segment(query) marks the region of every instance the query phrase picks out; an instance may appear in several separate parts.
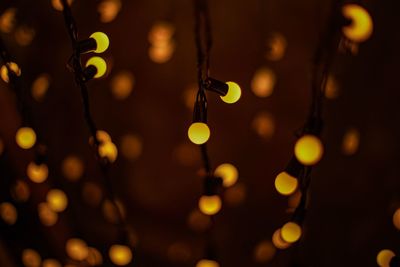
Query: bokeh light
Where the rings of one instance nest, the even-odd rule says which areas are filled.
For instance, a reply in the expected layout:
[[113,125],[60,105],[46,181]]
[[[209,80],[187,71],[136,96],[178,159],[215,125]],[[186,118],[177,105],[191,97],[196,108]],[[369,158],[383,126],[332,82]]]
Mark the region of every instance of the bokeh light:
[[82,176],[84,171],[84,165],[81,159],[78,157],[74,155],[69,155],[62,161],[62,165],[61,168],[63,176],[67,179],[71,181],[75,181],[79,180]]
[[281,229],[281,234],[282,240],[283,240],[288,243],[292,243],[297,242],[300,238],[302,234],[302,230],[300,226],[297,223],[293,222],[287,222]]
[[38,165],[34,162],[30,162],[27,167],[27,175],[31,181],[32,181],[36,183],[42,183],[47,180],[49,171],[47,165],[43,163]]
[[98,150],[100,157],[105,158],[110,162],[112,163],[115,162],[118,156],[118,150],[116,146],[113,142],[109,141],[110,142],[104,142],[99,145]]
[[14,225],[16,222],[18,217],[18,213],[17,210],[14,205],[8,202],[5,202],[0,204],[0,215],[2,219],[6,224],[10,225]]
[[301,137],[300,137],[297,142],[296,142],[294,151],[296,157],[299,162],[307,166],[314,165],[319,162],[323,155],[324,149],[322,143],[318,137],[313,135],[305,135]]
[[298,180],[294,177],[293,177],[286,172],[284,172],[286,171],[279,173],[275,179],[275,187],[277,191],[281,194],[286,196],[292,194],[297,190],[298,186]]
[[339,86],[337,81],[335,77],[331,74],[330,74],[327,79],[325,89],[325,97],[332,100],[338,98],[339,94]]
[[7,62],[8,67],[8,69],[6,65],[2,65],[1,69],[0,70],[0,75],[3,81],[7,83],[9,83],[10,79],[9,74],[9,69],[17,76],[21,76],[22,72],[20,68],[17,64],[18,63],[13,62],[9,62],[8,64]]
[[61,263],[58,261],[54,259],[47,259],[43,261],[42,267],[62,267]]
[[266,140],[271,138],[274,134],[275,132],[275,122],[274,118],[271,113],[265,112],[259,112],[254,118],[251,125],[253,130],[262,138]]
[[0,31],[4,33],[8,33],[12,32],[15,26],[16,22],[16,17],[17,9],[15,8],[7,8],[0,16]]
[[199,209],[194,209],[189,215],[187,221],[188,224],[191,229],[197,232],[202,232],[206,230],[210,227],[211,223],[211,218],[198,210]]
[[236,184],[226,189],[223,195],[225,203],[230,206],[237,206],[245,201],[247,194],[247,189],[244,183],[237,183]]
[[93,206],[97,206],[101,203],[103,196],[103,192],[99,185],[97,183],[91,182],[85,182],[82,188],[82,197],[86,204]]
[[133,74],[129,71],[121,71],[115,75],[111,80],[111,92],[115,99],[119,100],[123,100],[127,98],[131,93],[133,89],[135,80]]
[[357,129],[353,128],[351,128],[347,130],[343,138],[342,145],[342,153],[349,156],[350,155],[354,155],[358,150],[360,142],[360,133]]
[[289,243],[283,240],[281,236],[281,229],[277,229],[273,234],[272,239],[272,241],[275,247],[279,249],[286,249],[290,247],[291,245],[291,243]]
[[77,238],[70,238],[66,243],[66,247],[65,245],[66,252],[69,257],[74,260],[81,261],[85,260],[88,257],[89,251],[88,247],[85,241],[82,240]]
[[38,212],[39,218],[42,224],[49,227],[54,225],[57,223],[58,219],[58,214],[51,209],[49,205],[50,204],[43,202],[45,203],[40,203],[38,206]]
[[272,260],[275,255],[276,251],[276,249],[272,243],[269,241],[265,240],[258,243],[255,248],[253,254],[254,261],[260,263],[266,263]]
[[18,202],[25,202],[29,199],[30,195],[30,189],[28,185],[25,181],[18,179],[15,183],[11,188],[11,194],[14,200]]
[[256,96],[261,97],[266,97],[270,96],[273,92],[275,86],[276,80],[276,76],[274,72],[270,69],[265,67],[258,69],[255,73],[251,82],[251,87],[252,91]]
[[[63,4],[62,4],[61,0],[51,0],[52,5],[54,9],[58,11],[62,11],[64,8]],[[70,7],[73,2],[73,0],[67,0],[68,5],[69,5]]]
[[122,5],[121,0],[103,0],[98,6],[97,10],[100,15],[100,21],[104,23],[109,23],[115,20],[121,9]]
[[393,224],[394,225],[396,229],[400,230],[400,208],[398,208],[394,213],[392,218]]
[[18,45],[23,46],[27,46],[31,44],[35,36],[36,32],[34,29],[28,26],[23,25],[23,26],[18,27],[15,32],[15,39]]
[[200,197],[198,205],[201,212],[202,212],[207,215],[213,215],[217,214],[220,210],[222,206],[222,202],[220,197],[217,195],[207,196],[205,195]]
[[109,256],[111,260],[115,265],[122,266],[128,265],[132,260],[132,253],[131,249],[127,246],[123,245],[112,245],[109,250]]
[[370,38],[372,34],[373,30],[373,22],[371,17],[367,11],[362,7],[358,5],[354,4],[347,4],[342,7],[343,16],[351,20],[351,24],[343,27],[343,34],[349,39],[354,42],[359,43],[363,42]]
[[381,250],[377,255],[377,259],[376,257],[377,264],[381,267],[390,267],[390,263],[391,259],[395,256],[395,253],[391,250],[387,249],[383,249],[385,250]]
[[241,97],[241,89],[239,85],[237,83],[229,81],[225,83],[228,85],[228,91],[226,95],[224,96],[220,96],[220,97],[225,103],[232,104],[237,102]]
[[167,255],[170,261],[180,263],[184,263],[188,262],[191,258],[192,254],[191,250],[189,246],[183,242],[174,242],[169,246],[167,251]]
[[228,187],[232,186],[237,182],[239,174],[237,169],[234,165],[227,163],[225,163],[220,165],[215,169],[214,174],[217,178],[218,177],[222,178],[224,187]]
[[36,141],[36,134],[34,130],[32,128],[28,127],[22,127],[16,131],[16,142],[20,148],[21,147],[23,149],[29,149],[33,147],[35,145]]
[[199,261],[198,261],[196,265],[196,267],[220,267],[219,263],[216,261],[207,259],[203,259]]
[[46,200],[52,210],[56,212],[60,212],[64,211],[67,207],[68,203],[68,199],[66,195],[62,190],[57,189],[53,189],[49,191],[46,196]]
[[87,262],[92,266],[99,266],[103,264],[103,257],[99,250],[95,248],[91,247],[89,247],[88,250],[88,256],[86,259]]
[[275,32],[275,33],[270,34],[272,35],[267,39],[266,46],[267,44],[267,50],[265,54],[266,59],[272,61],[277,61],[281,60],[284,56],[287,48],[287,42],[285,37],[280,33]]

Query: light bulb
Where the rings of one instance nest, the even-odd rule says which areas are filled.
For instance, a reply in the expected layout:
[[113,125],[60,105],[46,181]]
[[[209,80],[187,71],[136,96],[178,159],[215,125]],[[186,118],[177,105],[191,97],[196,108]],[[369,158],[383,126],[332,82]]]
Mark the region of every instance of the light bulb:
[[92,66],[95,68],[94,78],[98,78],[103,77],[107,70],[107,65],[104,59],[96,56],[91,58],[87,61],[86,66],[88,69],[91,65]]
[[229,187],[233,185],[237,182],[238,178],[238,171],[236,167],[231,164],[227,163],[226,163],[218,166],[214,172],[215,176],[222,178],[224,187]]
[[298,187],[298,180],[294,177],[290,175],[286,172],[284,171],[277,175],[276,179],[275,180],[275,187],[277,191],[281,194],[286,196],[294,193]]
[[[4,82],[8,83],[9,81],[9,76],[8,69],[6,65],[3,65],[0,70],[0,75]],[[20,76],[21,74],[21,70],[17,64],[13,62],[9,62],[8,64],[7,62],[8,67],[13,71],[16,76]]]
[[36,251],[32,249],[24,249],[22,253],[22,262],[25,267],[40,267],[42,262],[42,260],[40,254]]
[[281,234],[282,240],[283,240],[288,243],[293,243],[297,242],[300,238],[302,234],[302,230],[300,226],[296,223],[292,222],[287,222],[281,229]]
[[318,137],[310,134],[302,136],[296,143],[295,146],[295,155],[298,161],[304,165],[309,166],[314,165],[319,162],[322,157],[324,149],[322,143]]
[[395,253],[392,251],[388,249],[384,249],[379,252],[376,259],[377,263],[380,267],[390,267],[390,261],[391,261],[394,256],[395,258]]
[[19,129],[18,130],[16,134],[16,142],[18,145],[19,146],[24,149],[29,149],[33,147],[35,145],[36,141],[36,136],[35,131],[31,128],[27,127],[23,127]]
[[109,251],[109,256],[112,262],[116,265],[120,266],[124,266],[130,263],[132,259],[132,252],[129,247],[122,245],[112,245]]
[[66,195],[62,190],[56,189],[51,189],[47,194],[46,199],[49,206],[53,211],[57,212],[61,212],[65,210],[68,204],[68,199]]
[[47,259],[43,261],[42,267],[62,267],[62,266],[57,260],[53,259]]
[[205,259],[203,259],[197,262],[196,267],[220,267],[219,263],[213,260]]
[[111,162],[115,162],[115,161],[117,158],[118,154],[118,150],[115,144],[110,141],[101,143],[98,148],[99,154],[102,158],[106,158]]
[[286,249],[290,247],[291,245],[291,243],[289,243],[283,240],[281,234],[281,229],[277,229],[274,233],[272,237],[272,241],[275,247],[279,249]]
[[209,140],[210,136],[210,130],[207,124],[206,124],[202,122],[194,122],[196,123],[192,123],[188,130],[188,136],[191,142],[193,142],[195,144],[200,145],[205,143]]
[[371,17],[367,11],[362,7],[358,5],[354,4],[345,4],[342,9],[343,16],[351,20],[351,24],[347,26],[344,26],[342,30],[344,35],[349,39],[354,42],[359,43],[363,42],[370,38],[372,34],[373,30],[373,22]]
[[66,246],[66,250],[67,254],[71,259],[79,261],[82,261],[88,257],[89,251],[86,242],[80,239],[76,238],[72,238],[67,241]]
[[41,183],[45,181],[48,177],[48,169],[47,165],[43,163],[38,165],[34,162],[30,162],[27,167],[27,175],[30,179],[32,181],[36,183]]
[[93,51],[96,53],[102,53],[106,51],[108,49],[109,45],[109,39],[107,35],[105,33],[101,32],[95,32],[89,37],[92,38],[96,41],[96,49]]
[[222,202],[219,196],[217,195],[207,196],[205,195],[200,197],[198,204],[200,211],[207,215],[213,215],[217,214],[220,210],[222,206]]
[[241,89],[239,85],[237,83],[233,82],[226,82],[226,83],[228,86],[228,91],[226,95],[224,96],[220,96],[222,100],[226,103],[231,104],[236,102],[240,99],[241,95]]

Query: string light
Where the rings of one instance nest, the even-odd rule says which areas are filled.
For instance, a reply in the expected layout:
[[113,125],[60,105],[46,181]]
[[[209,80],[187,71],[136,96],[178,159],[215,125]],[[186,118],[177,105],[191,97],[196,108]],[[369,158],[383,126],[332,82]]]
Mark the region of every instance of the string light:
[[109,252],[109,256],[111,260],[115,265],[122,266],[128,265],[132,260],[132,252],[129,247],[122,245],[113,245],[112,247],[111,245]]
[[198,261],[196,265],[196,267],[220,267],[219,263],[217,261],[213,260],[205,259],[201,259],[203,260]]
[[217,177],[221,177],[223,182],[223,186],[225,187],[229,187],[234,185],[237,182],[239,173],[238,172],[237,168],[233,165],[228,163],[225,163],[220,165],[215,169],[214,174]]
[[368,12],[362,7],[358,5],[354,4],[347,4],[342,7],[343,16],[350,20],[350,25],[344,26],[343,29],[343,33],[347,38],[356,43],[360,43],[365,41],[371,37],[373,30],[373,24],[372,19]]
[[207,124],[202,122],[196,122],[192,123],[188,130],[188,136],[191,142],[192,142],[197,145],[201,145],[206,143],[209,140],[210,136],[210,130]]
[[66,243],[66,247],[65,245],[66,252],[69,257],[74,260],[81,261],[85,260],[88,256],[89,252],[86,242],[80,239],[76,238],[70,238]]
[[376,259],[377,264],[381,267],[391,267],[390,265],[391,259],[395,257],[395,253],[392,251],[388,249],[384,249],[379,252]]
[[228,86],[228,90],[225,96],[220,96],[220,98],[226,103],[231,104],[235,103],[240,99],[241,95],[241,89],[239,85],[237,83],[233,82],[226,82],[226,83]]
[[202,212],[207,215],[214,215],[216,214],[221,210],[222,204],[221,198],[217,195],[207,196],[205,195],[200,197],[198,205],[201,212]]
[[33,147],[35,145],[36,141],[36,134],[34,130],[32,128],[28,127],[21,127],[16,133],[16,142],[20,148],[21,147],[23,149],[29,149]]
[[87,70],[86,68],[86,73],[85,77],[88,79],[92,78],[101,78],[106,73],[107,69],[107,65],[104,59],[100,57],[93,57],[89,59],[86,64]]
[[32,162],[28,164],[27,169],[27,175],[30,179],[32,181],[36,183],[42,183],[47,180],[49,171],[47,165],[43,163],[39,164],[34,163],[36,162]]
[[322,157],[324,149],[322,143],[318,137],[313,135],[304,135],[297,141],[295,146],[295,150],[294,152],[296,157],[299,161],[300,162],[305,165],[308,166],[314,165],[319,162]]
[[281,234],[282,240],[283,240],[288,243],[293,243],[297,242],[300,238],[302,234],[302,232],[301,228],[297,223],[293,222],[287,222],[281,229]]
[[68,199],[66,195],[62,190],[56,189],[51,189],[47,194],[46,199],[49,206],[53,211],[57,212],[61,212],[65,210],[68,204]]
[[293,177],[286,172],[282,172],[276,177],[275,182],[275,187],[278,192],[283,195],[290,195],[294,193],[297,190],[298,186],[298,180],[294,177]]

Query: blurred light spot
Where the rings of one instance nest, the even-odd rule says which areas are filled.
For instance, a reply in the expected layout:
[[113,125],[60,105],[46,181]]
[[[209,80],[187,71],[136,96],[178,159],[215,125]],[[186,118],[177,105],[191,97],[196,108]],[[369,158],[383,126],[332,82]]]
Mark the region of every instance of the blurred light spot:
[[208,216],[199,211],[200,210],[195,209],[189,214],[187,222],[190,228],[193,230],[198,232],[202,232],[209,228],[211,224],[211,218]]
[[107,70],[107,65],[106,60],[105,60],[101,57],[97,56],[93,56],[87,61],[85,65],[87,69],[89,66],[93,66],[94,67],[96,71],[94,75],[90,78],[100,78],[104,76],[106,74]]
[[259,112],[255,117],[252,122],[252,127],[255,132],[262,138],[267,139],[269,139],[274,135],[275,131],[275,122],[273,117],[270,113],[266,112]]
[[360,141],[360,134],[358,130],[354,128],[350,128],[345,134],[343,138],[342,145],[342,153],[344,153],[346,155],[351,155],[355,154],[358,150]]
[[17,180],[15,184],[11,187],[11,194],[14,199],[15,200],[19,202],[25,202],[29,199],[30,195],[30,189],[28,185],[25,181],[21,180]]
[[36,134],[34,130],[32,128],[28,127],[22,127],[18,129],[15,136],[15,140],[18,146],[23,149],[29,149],[33,147],[35,145],[36,141]]
[[23,263],[25,267],[40,267],[42,261],[41,257],[38,252],[32,249],[24,249],[22,253],[22,263]]
[[140,138],[136,135],[130,134],[126,134],[128,135],[124,135],[121,139],[121,152],[123,156],[132,161],[138,159],[142,152],[143,148],[142,142]]
[[46,226],[52,226],[56,224],[58,219],[58,214],[51,209],[48,203],[40,203],[38,206],[38,210],[39,218],[42,224]]
[[[102,130],[98,130],[96,133],[96,137],[100,143],[102,143],[111,142],[111,138],[109,134],[106,131]],[[92,136],[89,139],[89,143],[90,145],[94,145],[94,140]]]
[[15,32],[15,38],[18,45],[23,46],[27,46],[31,44],[34,38],[36,33],[34,29],[30,27],[26,26],[21,26],[17,28]]
[[209,196],[208,195],[204,195],[200,197],[198,204],[200,211],[207,215],[214,215],[218,213],[221,210],[222,204],[221,198],[217,195],[213,195]]
[[388,249],[384,249],[379,252],[376,259],[377,263],[380,267],[389,267],[391,259],[395,256],[395,253],[392,251]]
[[190,126],[188,130],[188,134],[189,140],[193,143],[197,145],[200,145],[205,143],[209,140],[211,133],[209,128],[207,124],[202,122],[195,122],[190,125]]
[[300,238],[302,234],[302,230],[300,226],[297,223],[293,222],[287,222],[281,229],[281,234],[282,240],[283,240],[288,243],[292,243],[297,242]]
[[326,82],[325,93],[325,97],[328,99],[334,99],[338,98],[339,94],[339,87],[337,81],[333,75],[329,75]]
[[0,31],[4,33],[9,33],[14,29],[16,22],[16,15],[17,9],[15,8],[7,8],[0,16]]
[[192,253],[190,247],[186,244],[182,242],[175,242],[168,247],[167,255],[170,261],[179,263],[183,263],[188,262],[191,258]]
[[162,45],[171,41],[173,35],[175,30],[174,26],[171,23],[163,21],[159,21],[161,22],[156,22],[151,29],[148,36],[149,40],[149,41],[153,46],[157,46]]
[[42,267],[62,267],[62,266],[59,261],[58,261],[54,259],[47,259],[43,261],[43,263]]
[[298,161],[303,164],[307,166],[314,165],[319,162],[323,155],[324,149],[323,145],[320,139],[316,136],[308,134],[306,134],[298,139],[295,145],[295,155]]
[[118,155],[118,151],[116,146],[113,142],[109,141],[110,142],[104,142],[99,145],[98,150],[100,157],[105,158],[110,162],[112,163],[116,161]]
[[354,42],[359,43],[363,42],[370,38],[372,34],[373,30],[373,22],[371,17],[369,13],[362,7],[358,5],[354,4],[347,4],[342,7],[343,16],[350,20],[351,24],[343,27],[343,34],[349,39]]
[[400,230],[400,208],[399,208],[394,212],[393,217],[393,223],[396,229]]
[[5,202],[0,204],[0,214],[3,221],[9,225],[13,225],[16,223],[18,216],[17,210],[14,205],[8,202]]
[[43,101],[44,98],[49,88],[50,84],[50,75],[46,73],[43,73],[38,76],[33,83],[31,88],[31,92],[32,96],[35,100],[39,102]]
[[277,191],[281,194],[286,196],[289,195],[293,194],[297,189],[298,187],[298,180],[294,177],[293,177],[286,172],[280,172],[282,173],[278,174],[275,180],[275,187]]
[[222,178],[224,187],[229,187],[233,185],[237,182],[239,174],[237,169],[234,165],[227,163],[226,163],[219,165],[215,170],[214,174],[217,178],[218,177]]
[[199,162],[200,160],[200,156],[198,151],[198,147],[192,144],[193,143],[188,143],[184,142],[186,143],[182,143],[177,146],[174,152],[174,155],[178,162],[184,166],[192,166]]
[[62,165],[62,172],[65,178],[71,181],[75,181],[79,180],[82,176],[84,171],[84,165],[81,159],[76,156],[73,155],[69,155],[63,160]]
[[170,60],[174,52],[175,48],[175,44],[173,42],[158,46],[153,46],[149,47],[149,51],[148,51],[150,59],[154,62],[160,64],[165,63]]
[[90,247],[88,249],[88,256],[86,260],[91,266],[98,266],[103,264],[103,258],[101,253],[96,248]]
[[30,179],[32,181],[36,183],[43,183],[48,177],[48,169],[47,165],[43,163],[39,165],[38,165],[34,162],[30,162],[27,167],[27,175]]
[[196,265],[196,267],[220,267],[219,263],[213,260],[203,259],[199,261],[198,261]]
[[[119,215],[120,215],[124,218],[126,214],[125,209],[122,203],[118,200],[116,200],[114,204],[111,200],[104,200],[102,208],[103,214],[105,218],[108,222],[116,224],[119,223]],[[118,207],[118,211],[117,209]]]
[[302,194],[300,191],[296,191],[295,193],[289,196],[288,201],[288,207],[287,212],[292,213],[293,213],[300,203]]
[[74,260],[81,261],[82,261],[88,257],[89,251],[86,242],[80,239],[76,238],[70,238],[66,243],[66,252],[69,257]]
[[185,104],[186,107],[190,110],[192,110],[194,106],[195,100],[197,93],[197,85],[193,84],[191,84],[184,90],[182,96],[183,96],[183,100]]
[[236,206],[244,202],[245,199],[247,194],[246,186],[243,184],[239,184],[239,183],[227,189],[226,190],[224,193],[224,199],[227,205],[234,206]]
[[118,100],[123,100],[127,98],[131,93],[134,85],[134,77],[132,73],[128,71],[121,71],[112,78],[111,83],[111,91],[114,97]]
[[65,210],[68,204],[68,199],[66,195],[62,190],[56,189],[51,189],[47,194],[46,199],[49,206],[53,211],[57,212],[61,212]]
[[254,254],[253,255],[254,261],[258,262],[259,263],[266,263],[272,260],[275,255],[276,251],[276,249],[270,241],[266,241],[266,240],[259,243],[258,243],[254,250]]
[[103,197],[102,189],[100,188],[98,184],[91,182],[87,182],[83,185],[82,190],[82,196],[85,202],[90,205],[93,206],[98,206],[100,203]]
[[97,11],[99,12],[100,16],[100,21],[104,23],[109,23],[113,21],[117,16],[121,9],[122,3],[121,5],[121,0],[103,0],[98,6]]
[[[63,10],[63,5],[61,1],[62,0],[51,0],[53,8],[56,10],[61,11]],[[74,0],[67,0],[68,5],[71,6],[71,5],[73,1]]]
[[122,245],[112,245],[109,251],[109,256],[112,262],[116,265],[120,266],[124,266],[130,263],[132,259],[132,252],[129,247]]
[[279,249],[286,249],[290,247],[291,245],[292,244],[288,243],[282,239],[281,234],[281,229],[279,229],[275,231],[272,237],[272,241],[275,247]]
[[287,42],[286,39],[282,34],[278,33],[273,33],[267,41],[267,50],[265,56],[267,60],[273,61],[277,61],[282,59],[285,54],[287,46]]
[[16,76],[21,76],[22,71],[21,70],[19,66],[14,62],[5,63],[9,66],[7,67],[6,65],[2,65],[1,69],[0,70],[0,75],[3,81],[7,83],[9,82],[9,75],[8,67],[13,72]]
[[259,97],[266,97],[270,96],[273,92],[275,86],[276,80],[276,76],[273,70],[264,67],[257,70],[254,75],[251,83],[251,87],[254,94]]

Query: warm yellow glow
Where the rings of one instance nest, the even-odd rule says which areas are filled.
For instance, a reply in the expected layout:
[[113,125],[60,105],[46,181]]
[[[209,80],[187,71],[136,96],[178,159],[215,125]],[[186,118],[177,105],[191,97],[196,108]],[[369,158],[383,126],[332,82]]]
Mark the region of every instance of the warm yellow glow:
[[304,135],[296,142],[294,151],[296,157],[299,162],[307,166],[314,165],[319,162],[323,155],[324,149],[322,143],[318,137],[313,135]]
[[154,62],[160,64],[165,63],[171,59],[175,49],[175,43],[173,42],[169,42],[162,45],[152,46],[150,46],[148,51],[150,59]]
[[127,98],[131,93],[134,85],[134,77],[131,72],[127,71],[121,71],[112,78],[111,83],[111,91],[114,97],[118,100],[123,100]]
[[82,176],[84,171],[84,165],[81,159],[76,156],[72,155],[70,155],[65,158],[62,163],[62,172],[65,177],[66,178],[71,181],[75,181],[79,180]]
[[342,9],[343,16],[351,20],[351,24],[347,26],[343,27],[343,34],[349,39],[354,42],[360,43],[365,41],[371,37],[373,30],[373,22],[371,17],[367,11],[362,7],[358,5],[354,4],[345,4]]
[[115,265],[122,266],[128,265],[132,260],[132,252],[129,247],[122,245],[112,245],[109,251],[109,256],[111,260]]
[[89,246],[88,258],[87,256],[86,261],[92,266],[97,266],[102,265],[103,261],[103,258],[101,253],[96,248],[90,247]]
[[137,136],[132,134],[128,134],[128,135],[123,136],[121,140],[121,147],[120,145],[121,152],[126,158],[130,160],[134,160],[138,159],[142,152],[143,148],[142,141],[140,140],[142,139]]
[[103,77],[107,70],[107,65],[105,60],[103,58],[95,56],[89,59],[86,64],[86,67],[90,66],[90,65],[95,67],[97,71],[94,77],[94,78],[98,78]]
[[283,240],[288,243],[292,243],[297,242],[300,238],[302,234],[302,230],[300,226],[296,223],[292,222],[287,222],[281,229],[281,234],[282,240]]
[[7,8],[0,16],[0,31],[4,33],[8,33],[12,32],[15,26],[16,22],[16,17],[17,9],[15,8]]
[[27,26],[21,26],[17,28],[15,32],[15,39],[17,43],[21,46],[27,46],[31,44],[35,36],[35,31],[34,29]]
[[188,136],[191,142],[193,142],[195,144],[200,145],[205,143],[209,140],[210,136],[210,130],[207,124],[200,122],[194,122],[196,123],[192,123],[188,130]]
[[266,240],[257,244],[257,246],[255,247],[253,256],[255,261],[259,263],[265,263],[271,261],[275,255],[276,251],[276,249],[270,241],[266,241]]
[[270,113],[266,112],[261,112],[255,116],[252,122],[252,127],[255,132],[261,137],[265,139],[269,139],[274,135],[275,131],[275,122],[273,117]]
[[14,199],[19,202],[25,202],[29,199],[30,195],[30,190],[28,185],[25,181],[21,180],[17,180],[16,182],[11,189],[11,194]]
[[339,87],[337,81],[333,75],[329,75],[326,82],[325,93],[325,97],[328,99],[336,99],[339,95]]
[[237,182],[239,173],[238,172],[237,168],[233,165],[228,163],[226,163],[219,165],[215,170],[214,175],[223,179],[223,186],[225,187],[229,187],[233,185]]
[[245,199],[247,194],[247,190],[245,185],[240,183],[238,183],[233,186],[228,188],[227,188],[225,192],[224,193],[224,199],[226,204],[232,206],[236,206],[244,202]]
[[210,227],[211,223],[211,218],[208,216],[199,211],[200,210],[195,209],[190,213],[188,217],[187,222],[189,226],[192,230],[200,232],[204,231]]
[[23,263],[25,267],[40,267],[42,262],[42,261],[41,257],[38,252],[32,249],[24,249],[22,253],[22,263]]
[[267,43],[267,50],[265,56],[267,60],[273,61],[277,61],[282,59],[285,54],[287,45],[287,43],[286,39],[282,34],[278,33],[274,33],[268,38]]
[[275,247],[279,249],[286,249],[290,247],[291,245],[291,243],[289,243],[283,240],[281,236],[281,229],[279,229],[275,231],[272,237],[272,241]]
[[100,21],[104,23],[109,23],[113,21],[117,16],[121,8],[122,4],[121,5],[121,0],[104,0],[98,5],[98,9],[97,9],[100,14]]
[[35,100],[39,102],[42,101],[46,94],[50,85],[50,77],[48,74],[44,73],[44,74],[39,75],[33,83],[31,87],[31,92],[32,96]]
[[[8,69],[6,65],[2,65],[1,69],[0,70],[0,75],[3,81],[7,83],[9,82],[9,74]],[[16,76],[20,76],[21,74],[21,70],[17,64],[13,62],[9,62],[11,63],[7,63],[8,66],[11,70]]]
[[16,133],[16,142],[20,148],[21,147],[23,149],[29,149],[33,147],[35,145],[36,141],[36,135],[35,131],[31,128],[27,127],[21,127]]
[[51,189],[47,194],[46,199],[49,206],[53,211],[57,212],[61,212],[65,210],[68,204],[68,199],[66,195],[62,190],[56,189]]
[[273,92],[276,81],[276,76],[275,74],[271,69],[267,68],[259,68],[254,75],[251,83],[251,87],[254,94],[259,97],[266,97],[270,96]]
[[[96,133],[96,137],[98,140],[98,141],[102,143],[109,142],[111,141],[111,137],[106,131],[102,130],[98,130]],[[92,136],[89,139],[89,143],[90,145],[94,145],[94,140]]]
[[350,128],[345,134],[343,138],[342,145],[342,152],[346,155],[351,155],[355,154],[358,150],[360,142],[360,134],[358,130],[354,128]]
[[47,165],[43,163],[39,165],[33,162],[30,162],[27,167],[27,175],[30,179],[32,181],[36,183],[43,183],[48,177],[48,169]]
[[85,202],[90,205],[93,206],[98,206],[100,203],[102,199],[103,195],[102,190],[99,186],[98,184],[91,182],[87,182],[83,185],[82,192],[82,196]]
[[203,259],[199,261],[198,261],[196,265],[196,267],[220,267],[219,263],[213,260]]
[[148,38],[150,43],[154,46],[161,46],[169,42],[170,42],[175,30],[172,24],[168,22],[162,21],[161,21],[154,24],[149,33],[149,34]]
[[222,100],[226,103],[231,104],[236,102],[240,99],[241,95],[241,89],[239,85],[237,83],[233,82],[226,82],[226,83],[228,86],[228,91],[226,95],[224,96],[220,96]]
[[86,243],[82,240],[77,238],[72,238],[67,241],[66,246],[66,252],[69,257],[74,260],[81,261],[87,258],[89,253],[89,250]]
[[105,158],[107,158],[112,164],[116,160],[118,155],[118,151],[116,145],[113,143],[109,141],[110,142],[105,142],[101,143],[98,149],[98,150],[100,157]]
[[54,259],[47,259],[43,261],[42,267],[62,267],[62,266],[59,261],[58,261]]
[[377,263],[380,267],[390,267],[390,265],[389,265],[391,260],[395,255],[396,254],[392,251],[388,249],[384,249],[379,252],[376,259]]
[[394,212],[393,217],[393,223],[396,229],[400,230],[400,208],[399,208]]
[[101,32],[96,32],[92,34],[91,33],[90,38],[93,38],[96,42],[97,46],[95,50],[93,51],[96,53],[102,53],[106,51],[108,49],[109,45],[109,39],[107,35],[105,33]]
[[16,223],[18,216],[17,210],[15,207],[15,206],[8,202],[5,202],[0,204],[0,215],[4,222],[10,225],[14,225]]
[[52,226],[57,223],[58,218],[58,214],[52,210],[48,204],[49,203],[40,203],[38,206],[38,210],[39,218],[43,225],[48,226]]
[[[52,5],[55,10],[62,11],[63,9],[64,8],[62,3],[61,0],[52,0]],[[74,0],[68,0],[67,3],[70,7],[71,5],[73,1]]]
[[290,175],[286,172],[284,171],[277,175],[276,179],[275,180],[275,187],[277,191],[281,194],[286,196],[292,194],[297,190],[298,186],[298,180],[294,177]]
[[200,197],[198,204],[200,211],[207,215],[213,215],[217,214],[220,210],[222,206],[222,202],[219,196],[218,195],[208,196],[205,195]]

